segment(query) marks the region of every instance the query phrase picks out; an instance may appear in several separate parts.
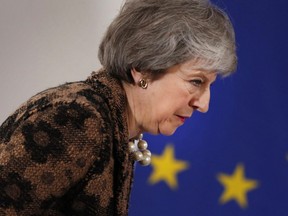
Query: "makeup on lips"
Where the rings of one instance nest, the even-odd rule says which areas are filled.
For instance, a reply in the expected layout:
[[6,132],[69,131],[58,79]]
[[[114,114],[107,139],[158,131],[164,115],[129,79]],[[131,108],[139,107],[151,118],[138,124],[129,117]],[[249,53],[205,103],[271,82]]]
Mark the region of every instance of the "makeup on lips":
[[183,116],[178,115],[176,116],[179,117],[179,118],[183,124],[187,118]]

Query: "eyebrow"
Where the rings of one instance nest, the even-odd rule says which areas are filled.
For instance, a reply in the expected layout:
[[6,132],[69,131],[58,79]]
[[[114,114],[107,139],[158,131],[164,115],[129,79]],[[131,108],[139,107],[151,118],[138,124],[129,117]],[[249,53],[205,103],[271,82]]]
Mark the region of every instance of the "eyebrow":
[[217,73],[212,71],[208,71],[202,70],[198,69],[200,70],[192,70],[195,72],[187,74],[188,77],[195,76],[195,75],[198,76],[203,76],[208,80],[210,80],[208,76],[207,75],[211,74],[215,74],[215,80],[214,78],[212,82],[214,82],[217,78]]

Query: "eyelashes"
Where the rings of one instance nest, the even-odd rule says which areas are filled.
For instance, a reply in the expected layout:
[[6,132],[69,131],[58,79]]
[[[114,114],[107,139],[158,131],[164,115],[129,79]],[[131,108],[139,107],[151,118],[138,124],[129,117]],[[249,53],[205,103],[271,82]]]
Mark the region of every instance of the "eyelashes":
[[205,82],[201,79],[195,79],[188,81],[193,85],[197,87],[201,87],[204,83]]

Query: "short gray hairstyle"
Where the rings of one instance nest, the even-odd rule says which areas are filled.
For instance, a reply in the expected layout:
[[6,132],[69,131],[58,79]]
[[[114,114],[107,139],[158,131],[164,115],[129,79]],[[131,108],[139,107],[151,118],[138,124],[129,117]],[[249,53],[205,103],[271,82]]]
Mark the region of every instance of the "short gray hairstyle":
[[226,76],[236,70],[237,61],[234,30],[230,20],[226,13],[213,4],[208,0],[126,0],[119,14],[110,25],[100,45],[98,55],[100,62],[107,71],[114,76],[122,80],[132,83],[131,69],[134,68],[138,71],[145,73],[155,78],[164,73],[169,67],[186,62],[186,61],[195,60],[195,69],[211,70],[216,71],[221,75]]

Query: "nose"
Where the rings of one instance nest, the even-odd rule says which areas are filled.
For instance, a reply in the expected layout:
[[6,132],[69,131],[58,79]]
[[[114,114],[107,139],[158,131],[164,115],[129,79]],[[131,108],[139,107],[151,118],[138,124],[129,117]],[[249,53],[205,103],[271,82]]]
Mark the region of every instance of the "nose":
[[210,94],[210,87],[206,88],[204,92],[199,93],[199,95],[194,95],[190,102],[190,106],[199,111],[200,112],[205,113],[209,110]]

